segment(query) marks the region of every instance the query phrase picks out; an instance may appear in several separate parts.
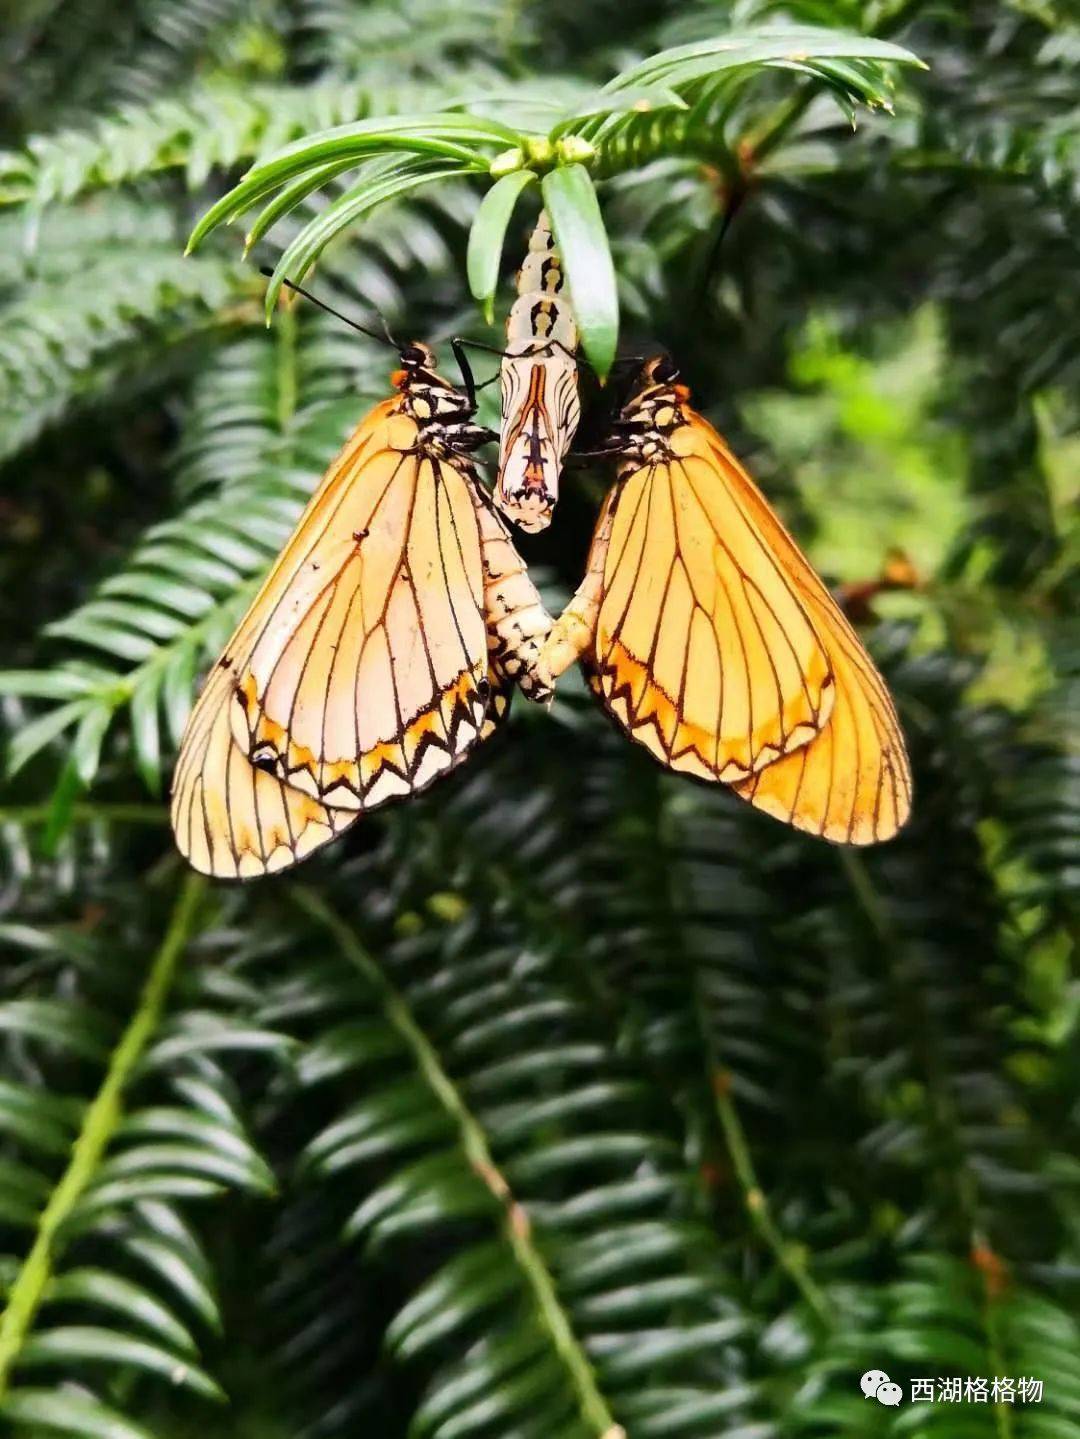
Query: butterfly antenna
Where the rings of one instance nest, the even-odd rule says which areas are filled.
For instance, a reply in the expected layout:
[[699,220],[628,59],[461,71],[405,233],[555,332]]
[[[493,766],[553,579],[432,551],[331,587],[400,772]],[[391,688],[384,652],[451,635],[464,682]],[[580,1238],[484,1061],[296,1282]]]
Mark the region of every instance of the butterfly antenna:
[[719,261],[720,253],[729,231],[747,196],[747,191],[745,185],[739,185],[731,191],[726,200],[720,223],[709,245],[700,269],[694,289],[695,301],[700,302],[703,298],[712,275]]
[[[385,336],[366,327],[320,299],[304,287],[285,278],[281,281],[286,288],[300,295],[318,307],[364,335],[377,341],[387,343],[397,350],[401,348],[393,338],[383,320]],[[274,272],[270,267],[262,266],[259,271],[266,277],[273,278]]]
[[746,198],[747,191],[744,185],[740,185],[733,190],[727,200],[714,247],[715,251],[719,251],[737,214],[740,210]]

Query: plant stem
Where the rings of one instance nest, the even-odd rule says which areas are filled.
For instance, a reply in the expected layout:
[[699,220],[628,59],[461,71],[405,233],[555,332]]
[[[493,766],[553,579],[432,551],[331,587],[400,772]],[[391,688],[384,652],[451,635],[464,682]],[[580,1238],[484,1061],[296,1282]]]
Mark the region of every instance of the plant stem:
[[[832,1326],[832,1307],[810,1275],[805,1259],[783,1236],[771,1214],[766,1197],[756,1175],[738,1112],[727,1086],[717,1076],[727,1076],[707,1020],[695,968],[692,982],[694,1007],[698,1028],[708,1055],[717,1117],[751,1220],[763,1240],[821,1323]],[[576,993],[597,1009],[618,1035],[620,1012],[641,1017],[632,995],[614,994],[596,966],[575,966],[568,977]],[[501,872],[497,860],[484,864],[482,872],[497,893],[520,895],[527,922],[550,933],[555,914]],[[671,1094],[676,1087],[669,1074],[635,1044],[635,1054],[641,1064],[650,1070],[662,1093]],[[668,903],[674,946],[682,948],[682,939],[676,917],[682,907]],[[573,931],[573,941],[564,947],[578,953],[582,947],[581,937]],[[685,1125],[686,1116],[677,1100],[672,1103]],[[674,865],[667,865],[665,872],[674,875]]]
[[747,1212],[756,1230],[822,1325],[832,1327],[834,1317],[831,1306],[823,1293],[811,1277],[804,1256],[784,1236],[773,1217],[769,1202],[756,1173],[746,1135],[731,1094],[731,1075],[726,1069],[716,1068],[713,1073],[713,1089],[717,1114]]
[[[668,888],[667,909],[674,947],[682,953],[688,972],[695,1018],[706,1058],[707,1073],[720,1130],[753,1227],[823,1327],[831,1328],[834,1318],[830,1304],[810,1274],[804,1254],[784,1236],[776,1222],[754,1165],[749,1144],[732,1092],[732,1074],[724,1063],[703,992],[700,964],[686,942],[681,916],[692,912],[692,899],[679,884],[680,867],[670,859],[664,867]],[[679,850],[677,823],[658,796],[657,827],[665,852],[674,856]]]
[[568,1373],[578,1400],[581,1416],[597,1439],[625,1439],[624,1429],[616,1423],[598,1387],[590,1361],[573,1332],[570,1321],[559,1300],[553,1277],[533,1238],[529,1218],[494,1161],[484,1130],[470,1111],[427,1036],[416,1022],[407,1004],[348,925],[319,896],[308,890],[297,890],[293,898],[308,915],[331,932],[345,957],[356,967],[377,994],[388,1020],[412,1051],[417,1067],[443,1108],[457,1126],[468,1163],[506,1211],[505,1236],[534,1297],[539,1317]]
[[1,1401],[53,1271],[58,1247],[58,1232],[71,1215],[91,1181],[120,1121],[123,1092],[133,1070],[158,1025],[205,881],[193,873],[184,881],[167,930],[151,966],[136,1009],[111,1057],[101,1086],[86,1112],[67,1166],[39,1218],[35,1239],[10,1289],[8,1303],[0,1319],[0,1397]]
[[801,90],[782,104],[758,131],[749,133],[744,142],[744,153],[755,167],[777,147],[802,117],[819,92],[818,88],[810,82],[806,82]]
[[[996,1375],[1005,1373],[996,1307],[989,1285],[984,1282],[982,1309],[982,1316],[987,1338],[991,1367]],[[998,1439],[1013,1439],[1012,1409],[1008,1403],[996,1402],[993,1406]]]
[[[921,1037],[914,1050],[921,1061],[931,1108],[931,1123],[940,1142],[949,1148],[949,1169],[959,1216],[970,1233],[973,1252],[986,1247],[980,1240],[977,1222],[978,1198],[977,1176],[964,1156],[959,1139],[959,1120],[938,1060],[932,1037],[928,1039],[929,1017],[926,1007],[919,1004],[911,985],[901,981],[895,969],[900,949],[888,911],[879,896],[862,858],[846,848],[838,851],[839,860],[858,905],[874,933],[889,966],[899,1008],[907,1008],[911,1030]],[[994,1286],[984,1273],[981,1313],[991,1368],[996,1375],[1004,1372]],[[999,1402],[993,1404],[995,1428],[999,1439],[1013,1439],[1012,1410],[1008,1404]]]

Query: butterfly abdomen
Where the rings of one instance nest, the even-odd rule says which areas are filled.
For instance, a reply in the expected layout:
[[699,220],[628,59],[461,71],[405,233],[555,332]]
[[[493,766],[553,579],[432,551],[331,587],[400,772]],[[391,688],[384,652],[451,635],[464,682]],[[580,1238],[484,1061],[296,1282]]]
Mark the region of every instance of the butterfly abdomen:
[[546,704],[553,696],[553,681],[543,676],[538,668],[540,653],[551,629],[552,622],[522,560],[515,550],[505,523],[493,509],[490,497],[477,485],[478,511],[481,540],[485,620],[487,628],[489,654],[493,670],[516,685],[528,699]]
[[565,274],[545,212],[541,212],[529,242],[528,252],[517,276],[518,297],[511,309],[506,328],[507,348],[520,347],[517,352],[523,353],[558,341],[574,352],[578,342],[577,330],[569,300],[565,295]]
[[502,416],[499,474],[495,492],[496,502],[504,514],[526,531],[539,531],[548,525],[558,496],[559,472],[580,420],[576,356],[578,333],[572,310],[565,292],[565,274],[546,216],[542,211],[530,240],[528,252],[517,278],[518,295],[507,320],[506,351],[501,368]]

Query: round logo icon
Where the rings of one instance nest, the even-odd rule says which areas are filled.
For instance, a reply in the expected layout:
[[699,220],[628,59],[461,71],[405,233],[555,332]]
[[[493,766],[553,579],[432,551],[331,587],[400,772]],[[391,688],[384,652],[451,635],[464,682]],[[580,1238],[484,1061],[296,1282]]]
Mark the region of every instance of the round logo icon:
[[868,1398],[877,1396],[881,1385],[889,1383],[889,1376],[883,1370],[873,1369],[867,1371],[861,1376],[860,1385],[863,1395]]

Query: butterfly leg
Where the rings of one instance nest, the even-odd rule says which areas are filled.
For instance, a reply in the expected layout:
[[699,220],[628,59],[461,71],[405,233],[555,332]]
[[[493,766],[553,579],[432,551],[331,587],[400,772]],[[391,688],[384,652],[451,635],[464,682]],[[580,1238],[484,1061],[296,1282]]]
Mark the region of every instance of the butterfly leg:
[[452,351],[458,364],[469,405],[470,413],[475,413],[476,405],[476,386],[473,371],[468,359],[462,341],[456,337],[450,341]]

